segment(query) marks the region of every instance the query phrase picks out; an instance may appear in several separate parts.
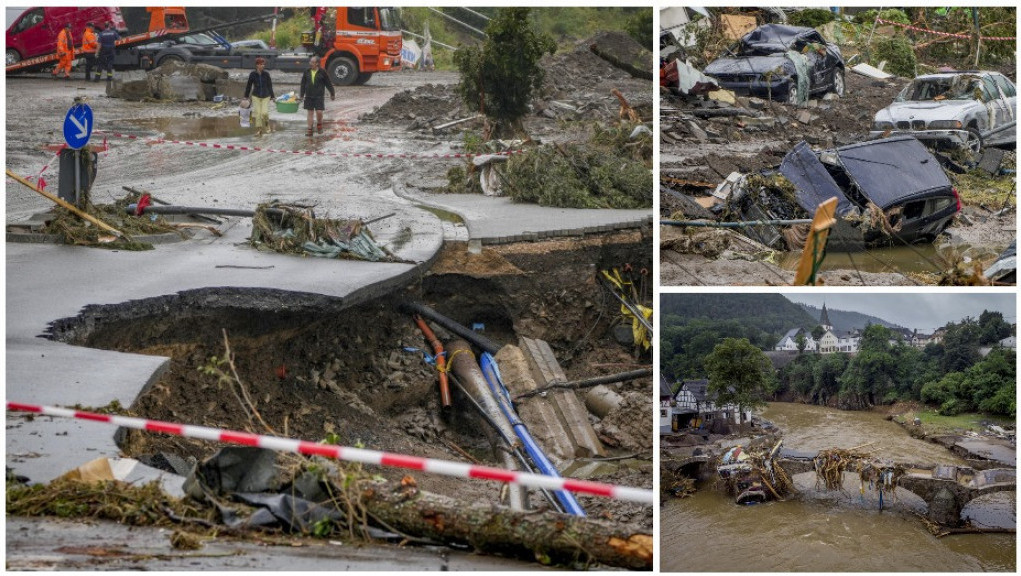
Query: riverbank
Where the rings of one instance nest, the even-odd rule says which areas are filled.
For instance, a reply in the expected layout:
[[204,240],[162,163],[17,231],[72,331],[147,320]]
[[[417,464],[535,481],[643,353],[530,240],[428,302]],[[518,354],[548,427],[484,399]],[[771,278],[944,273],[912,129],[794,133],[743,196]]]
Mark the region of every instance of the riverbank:
[[[737,506],[730,495],[703,485],[687,498],[664,497],[660,513],[660,544],[663,550],[685,550],[693,553],[660,555],[662,571],[710,572],[729,571],[739,572],[924,571],[944,572],[1015,571],[1017,543],[1013,534],[962,534],[936,539],[916,515],[927,513],[926,501],[907,489],[897,488],[895,497],[888,493],[881,512],[878,491],[866,489],[863,493],[858,475],[847,472],[842,490],[828,490],[818,485],[814,471],[791,474],[798,495],[781,502],[771,502],[755,506]],[[877,458],[900,462],[963,466],[967,463],[944,447],[915,438],[878,411],[845,411],[805,404],[772,402],[759,414],[782,432],[785,448],[802,454],[835,448],[848,449],[864,445]],[[972,500],[960,512],[976,525],[1012,529],[1017,523],[1014,491],[992,494]],[[769,550],[751,561],[733,550]],[[660,479],[665,486],[672,470],[664,466]]]
[[978,470],[1007,467],[1016,469],[1016,423],[1008,418],[975,413],[968,413],[952,416],[945,416],[916,403],[899,403],[877,408],[890,420],[899,425],[912,437],[942,446],[963,459],[972,467]]

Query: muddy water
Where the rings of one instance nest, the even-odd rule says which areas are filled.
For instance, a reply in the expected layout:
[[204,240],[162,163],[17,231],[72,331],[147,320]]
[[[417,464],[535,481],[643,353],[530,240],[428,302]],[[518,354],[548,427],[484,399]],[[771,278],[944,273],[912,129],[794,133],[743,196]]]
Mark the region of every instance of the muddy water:
[[[901,489],[880,513],[875,493],[860,494],[858,480],[845,474],[844,492],[816,491],[813,474],[801,474],[793,478],[800,495],[788,501],[741,507],[723,493],[705,485],[693,497],[681,500],[666,499],[660,514],[662,570],[673,571],[1015,571],[1016,544],[1013,534],[959,535],[935,539],[914,514],[926,512],[923,500]],[[808,451],[834,447],[850,448],[875,441],[868,449],[879,455],[909,462],[961,462],[948,451],[938,446],[910,438],[902,429],[878,415],[793,404],[771,404],[763,414],[785,431],[785,447]],[[962,511],[978,523],[993,526],[1015,526],[1015,494],[1003,493],[975,500]]]
[[[863,272],[940,272],[946,267],[941,265],[937,249],[934,244],[917,244],[919,245],[877,248],[855,253],[839,252],[827,252],[820,271],[839,270],[859,270]],[[784,253],[778,264],[786,270],[796,270],[802,252]]]

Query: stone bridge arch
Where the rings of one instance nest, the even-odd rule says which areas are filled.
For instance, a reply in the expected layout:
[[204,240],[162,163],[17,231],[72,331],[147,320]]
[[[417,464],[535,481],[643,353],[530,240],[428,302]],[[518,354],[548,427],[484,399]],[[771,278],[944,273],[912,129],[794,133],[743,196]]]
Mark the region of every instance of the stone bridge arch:
[[[945,525],[957,525],[960,521],[960,512],[968,502],[979,497],[999,492],[1016,490],[1016,469],[993,469],[976,472],[972,480],[966,484],[957,480],[956,469],[952,470],[950,478],[938,478],[931,475],[911,474],[902,477],[898,482],[898,486],[919,496],[927,504],[929,520]],[[777,461],[790,476],[815,471],[813,460],[784,458]]]

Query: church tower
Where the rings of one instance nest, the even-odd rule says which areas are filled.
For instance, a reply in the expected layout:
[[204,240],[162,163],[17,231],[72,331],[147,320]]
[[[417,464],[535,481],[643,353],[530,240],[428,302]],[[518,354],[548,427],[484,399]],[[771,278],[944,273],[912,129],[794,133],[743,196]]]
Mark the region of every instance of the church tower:
[[833,327],[829,319],[827,310],[825,302],[823,303],[820,319],[819,321],[824,330],[828,331],[832,331]]

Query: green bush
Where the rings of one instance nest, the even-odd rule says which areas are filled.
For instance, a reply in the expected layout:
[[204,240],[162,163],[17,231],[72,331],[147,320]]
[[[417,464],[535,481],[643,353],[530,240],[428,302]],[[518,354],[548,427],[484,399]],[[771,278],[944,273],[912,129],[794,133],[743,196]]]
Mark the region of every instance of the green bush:
[[[282,19],[278,21],[276,32],[276,46],[281,50],[288,51],[301,46],[301,33],[312,30],[313,24],[307,10],[293,9],[284,9],[282,13]],[[271,39],[272,31],[266,30],[254,34],[249,38],[262,40],[269,44]]]
[[873,40],[871,51],[870,64],[877,67],[881,62],[886,61],[885,71],[906,78],[915,78],[917,62],[912,45],[908,39],[902,36],[878,37]]
[[836,19],[836,15],[830,10],[823,8],[807,8],[793,13],[789,16],[788,23],[794,26],[802,26],[814,28],[823,25]]
[[630,16],[625,23],[625,28],[628,34],[639,43],[651,51],[654,49],[653,16],[652,9],[642,9],[642,10]]
[[[878,12],[880,19],[891,21],[910,26],[911,22],[904,10],[896,8],[889,8]],[[877,14],[877,9],[870,9],[855,16],[855,22],[865,25],[871,26],[875,21]]]

